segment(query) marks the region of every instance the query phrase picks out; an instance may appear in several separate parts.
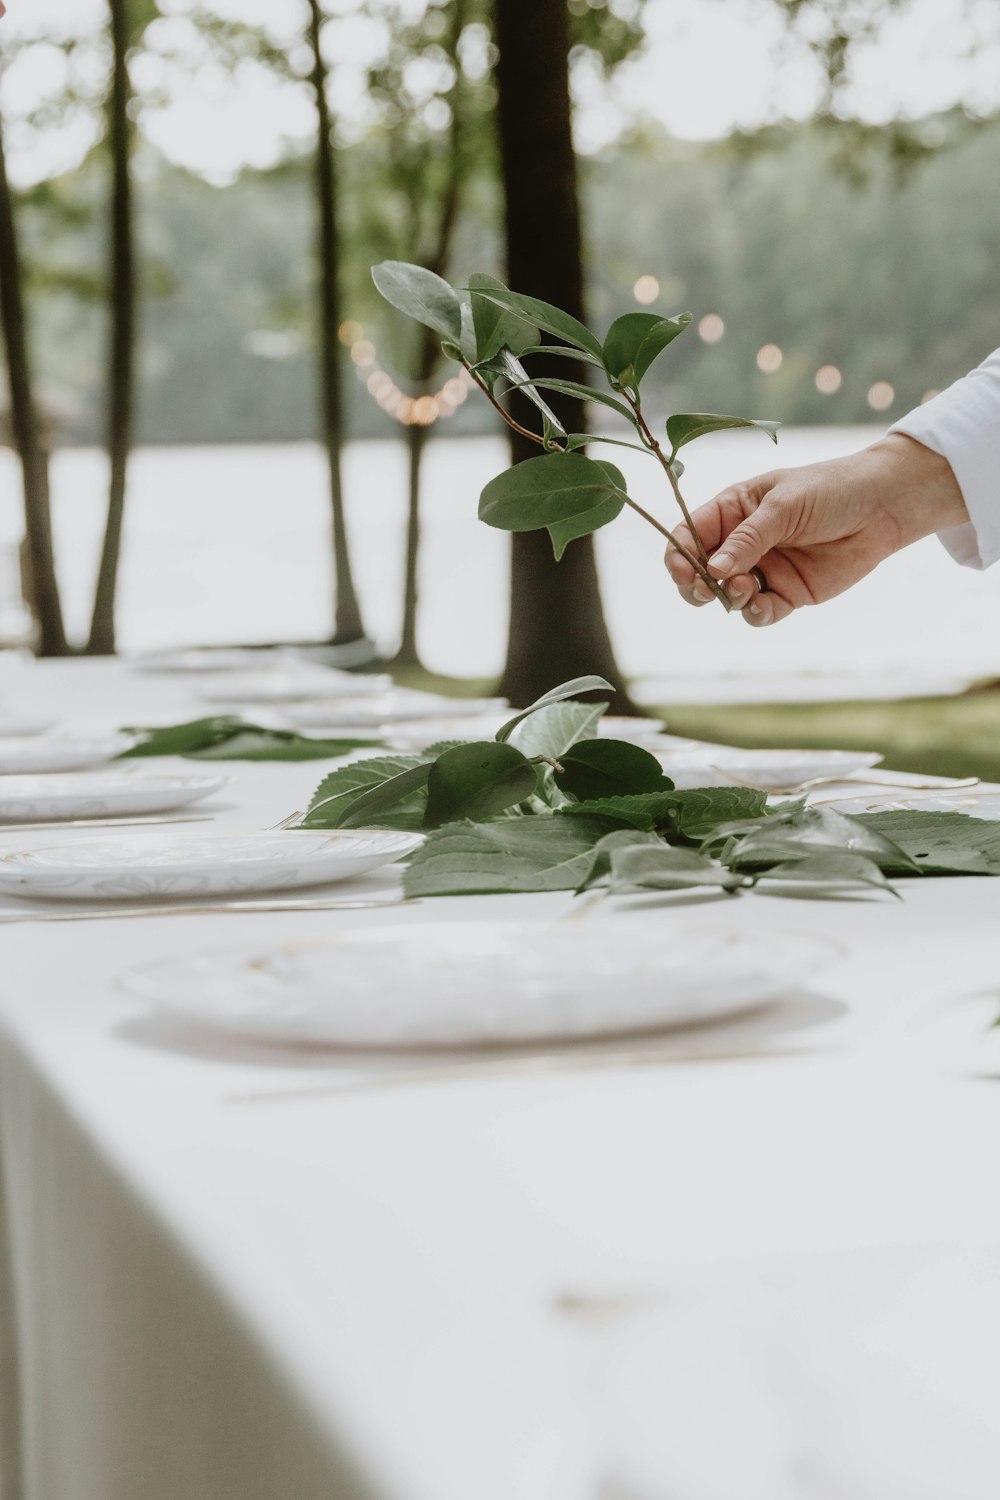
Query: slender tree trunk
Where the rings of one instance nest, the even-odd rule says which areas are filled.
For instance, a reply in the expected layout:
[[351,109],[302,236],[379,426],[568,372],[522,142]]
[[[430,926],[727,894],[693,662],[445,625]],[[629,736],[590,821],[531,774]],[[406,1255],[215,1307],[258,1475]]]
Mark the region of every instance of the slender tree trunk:
[[[467,19],[467,0],[452,0],[450,35],[446,50],[454,65],[456,80],[451,99],[452,115],[448,147],[448,175],[441,203],[434,247],[422,263],[441,277],[446,275],[458,215],[463,169],[463,127],[461,105],[461,73],[458,55],[459,43]],[[427,436],[424,428],[415,425],[408,430],[408,508],[404,582],[403,616],[400,645],[394,661],[397,665],[420,666],[417,643],[418,577],[421,533],[420,507],[422,463]],[[440,339],[431,331],[425,328],[421,331],[417,371],[418,390],[421,394],[433,377],[440,360]]]
[[112,189],[110,267],[111,324],[109,345],[107,443],[110,472],[108,512],[87,650],[94,654],[112,654],[115,650],[115,613],[128,464],[132,441],[134,406],[134,367],[136,299],[130,159],[131,125],[129,117],[130,89],[128,70],[129,28],[127,0],[109,0],[113,61],[109,116],[109,142],[112,160]]
[[339,250],[336,214],[336,164],[332,136],[332,123],[327,95],[328,72],[323,58],[321,37],[323,17],[320,0],[309,0],[309,41],[313,56],[312,83],[317,111],[317,148],[315,161],[319,235],[320,287],[320,359],[321,431],[329,463],[335,593],[334,641],[339,643],[362,639],[364,631],[359,603],[354,584],[345,521],[341,463],[343,408],[338,330],[340,325],[339,278]]
[[39,650],[42,655],[61,655],[67,651],[54,559],[51,527],[47,456],[41,435],[34,398],[23,296],[20,258],[12,202],[0,127],[0,311],[6,351],[12,435],[22,465],[27,549],[31,597],[29,601],[37,624]]
[[[501,156],[506,202],[506,241],[509,284],[517,290],[551,302],[580,318],[584,317],[581,232],[568,74],[569,34],[567,0],[494,0]],[[603,613],[592,538],[575,540],[556,564],[546,532],[515,533],[512,539],[511,608],[507,656],[499,690],[516,705],[523,705],[561,681],[595,672],[616,686],[616,711],[633,711],[615,658]],[[551,405],[568,431],[583,431],[583,405],[576,399],[553,395]],[[511,432],[512,462],[537,456],[538,448]],[[565,360],[557,373],[567,376]]]
[[394,659],[395,665],[420,666],[416,634],[419,592],[418,575],[420,544],[420,498],[422,457],[429,429],[416,423],[406,429],[408,456],[408,508],[406,538],[402,629],[399,647]]

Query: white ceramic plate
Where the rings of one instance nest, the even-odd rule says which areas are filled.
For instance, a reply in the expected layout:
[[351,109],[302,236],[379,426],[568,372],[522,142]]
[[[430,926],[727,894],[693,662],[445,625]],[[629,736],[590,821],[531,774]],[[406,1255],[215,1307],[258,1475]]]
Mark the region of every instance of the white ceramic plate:
[[664,726],[662,721],[634,716],[625,716],[605,715],[598,723],[598,734],[602,737],[608,737],[642,746],[657,746],[662,741]]
[[391,677],[383,675],[356,674],[336,669],[304,666],[300,669],[282,671],[234,672],[207,682],[199,688],[199,696],[204,700],[222,704],[271,703],[294,703],[321,698],[328,699],[327,712],[344,700],[365,699],[384,696],[393,686]]
[[40,735],[28,738],[20,737],[14,738],[0,737],[0,775],[36,773],[69,772],[100,764],[110,760],[128,748],[134,742],[131,738],[119,735],[85,738]]
[[786,750],[749,750],[719,746],[700,746],[696,752],[663,752],[659,757],[666,773],[679,788],[710,785],[748,784],[765,789],[779,791],[817,779],[848,777],[876,765],[883,757],[877,752]]
[[422,835],[379,830],[316,832],[251,832],[238,834],[215,831],[180,830],[125,836],[87,836],[67,845],[54,845],[0,856],[0,891],[37,899],[78,900],[211,896],[262,892],[321,885],[361,874],[412,852],[422,841]]
[[281,651],[253,650],[245,648],[193,648],[185,650],[149,653],[131,658],[128,663],[133,669],[147,673],[182,674],[240,670],[256,671],[276,663],[286,667],[290,661],[288,653]]
[[53,720],[37,716],[9,713],[0,710],[0,737],[7,738],[31,737],[44,733],[52,727]]
[[[423,693],[400,690],[395,692],[364,699],[350,699],[296,703],[284,710],[285,717],[298,728],[353,729],[374,729],[392,725],[392,732],[412,730],[422,721],[472,720],[495,717],[497,728],[511,715],[506,704],[499,700],[456,700]],[[451,737],[468,738],[469,726],[467,722],[463,731]],[[444,736],[435,733],[427,743]]]
[[903,811],[960,813],[985,820],[1000,820],[1000,794],[977,795],[974,789],[949,793],[909,793],[903,788],[895,790],[873,786],[860,791],[856,796],[832,797],[819,803],[841,813],[854,814],[888,811]]
[[349,930],[314,942],[253,945],[172,957],[132,969],[123,977],[124,987],[188,1023],[246,1038],[306,1044],[372,1047],[487,1045],[660,1029],[713,1021],[760,1005],[802,983],[837,955],[834,946],[817,939],[771,934],[756,940],[733,932],[671,928],[668,940],[659,922],[644,930],[632,921],[596,920],[586,923],[509,923],[463,922]]
[[79,773],[0,776],[0,822],[34,821],[112,817],[164,812],[185,806],[207,796],[232,782],[232,776],[190,773],[158,774],[135,770],[112,769]]

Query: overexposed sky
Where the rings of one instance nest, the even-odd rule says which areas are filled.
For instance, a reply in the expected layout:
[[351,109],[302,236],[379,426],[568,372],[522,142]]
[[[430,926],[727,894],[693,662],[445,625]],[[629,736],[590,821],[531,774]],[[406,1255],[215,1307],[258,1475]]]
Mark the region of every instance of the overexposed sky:
[[[648,115],[682,138],[707,138],[774,119],[808,115],[821,95],[822,82],[817,64],[803,41],[790,42],[770,0],[650,0],[645,9],[649,42],[644,55],[622,69],[610,86],[586,68],[576,74],[578,138],[584,151],[600,147],[637,115]],[[1000,108],[1000,32],[996,1],[910,0],[902,12],[885,23],[876,42],[859,52],[843,103],[871,121],[935,111],[961,100],[984,113]],[[136,83],[147,95],[157,90],[174,101],[147,111],[143,122],[151,138],[170,158],[222,182],[246,163],[266,167],[280,157],[285,141],[308,138],[312,114],[305,86],[284,83],[248,67],[235,83],[218,69],[176,66],[147,56],[136,67]],[[41,131],[18,127],[18,120],[63,75],[60,54],[43,39],[101,27],[106,0],[9,0],[8,16],[0,25],[0,43],[27,35],[40,41],[9,69],[3,85],[13,171],[22,182],[71,165],[91,143],[95,127],[83,113]],[[330,57],[336,66],[335,88],[340,118],[359,127],[364,122],[363,68],[379,54],[383,33],[378,21],[358,14],[358,0],[328,0]],[[303,0],[205,0],[214,12],[266,26],[276,38],[293,46],[306,18]],[[185,20],[194,0],[163,0],[169,19],[158,24],[151,39],[165,52],[197,46]],[[90,62],[87,81],[99,82],[99,62]]]

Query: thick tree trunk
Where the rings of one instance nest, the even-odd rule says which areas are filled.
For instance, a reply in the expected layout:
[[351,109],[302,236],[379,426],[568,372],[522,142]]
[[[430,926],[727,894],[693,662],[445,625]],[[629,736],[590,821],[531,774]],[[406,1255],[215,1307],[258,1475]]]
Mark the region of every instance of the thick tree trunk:
[[47,456],[41,435],[34,398],[23,296],[20,258],[2,137],[0,128],[0,314],[5,342],[12,436],[22,466],[30,603],[38,629],[38,645],[41,655],[61,655],[67,650],[53,554]]
[[339,292],[339,250],[336,213],[336,166],[327,89],[328,74],[322,51],[323,17],[320,0],[309,0],[309,41],[313,56],[312,82],[317,112],[317,146],[315,162],[319,239],[321,433],[329,464],[335,594],[334,642],[343,643],[364,637],[360,606],[354,584],[345,521],[341,463],[343,411],[339,340],[340,313]]
[[132,443],[136,299],[130,163],[131,125],[129,116],[130,88],[128,69],[129,25],[127,0],[110,0],[110,20],[113,55],[113,67],[109,115],[109,140],[112,162],[111,248],[110,253],[110,333],[108,383],[107,447],[110,471],[108,512],[87,650],[95,654],[111,654],[116,650],[115,612],[128,463]]
[[[582,248],[568,72],[569,30],[566,0],[494,0],[500,140],[506,204],[507,267],[509,284],[517,290],[551,302],[578,317],[583,318]],[[512,539],[511,610],[507,656],[499,691],[520,707],[563,680],[590,673],[602,674],[617,687],[615,710],[631,710],[603,615],[592,538],[574,541],[556,564],[547,532],[516,533]],[[583,409],[580,401],[553,395],[552,406],[568,431],[583,431]],[[512,432],[511,449],[513,462],[538,455],[536,447]],[[559,375],[583,380],[583,374],[560,360]]]

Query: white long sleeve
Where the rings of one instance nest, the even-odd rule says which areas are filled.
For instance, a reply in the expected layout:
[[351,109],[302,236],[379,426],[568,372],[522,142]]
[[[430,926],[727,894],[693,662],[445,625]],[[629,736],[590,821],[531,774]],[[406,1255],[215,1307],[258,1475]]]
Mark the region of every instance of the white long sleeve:
[[941,542],[960,564],[982,569],[1000,560],[1000,348],[976,369],[900,420],[889,430],[909,436],[947,459],[960,486],[971,522],[938,532]]

